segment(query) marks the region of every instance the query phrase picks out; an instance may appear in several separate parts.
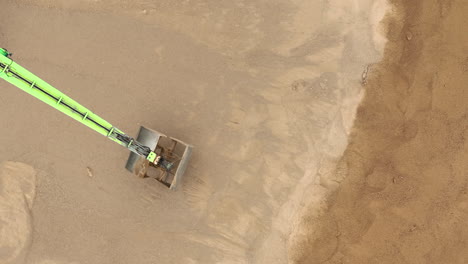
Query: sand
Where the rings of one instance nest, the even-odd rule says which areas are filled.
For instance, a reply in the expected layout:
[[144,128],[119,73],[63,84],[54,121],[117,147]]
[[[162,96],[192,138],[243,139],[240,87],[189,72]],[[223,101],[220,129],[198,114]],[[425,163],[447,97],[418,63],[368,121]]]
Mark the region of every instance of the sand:
[[31,209],[33,205],[35,197],[35,181],[36,173],[32,167],[26,164],[11,161],[9,162],[4,162],[0,164],[0,221],[1,225],[0,232],[0,257],[1,263],[9,264],[24,263],[31,245],[32,235],[32,224]]
[[338,190],[324,206],[325,210],[321,214],[311,213],[302,220],[303,237],[295,249],[297,254],[293,259],[295,263],[468,263],[468,254],[466,250],[468,238],[466,223],[468,219],[468,205],[466,169],[467,149],[466,141],[467,109],[467,36],[464,32],[468,25],[467,17],[468,5],[466,1],[404,1],[394,0],[395,15],[387,19],[389,41],[385,50],[384,59],[373,67],[369,74],[365,98],[359,107],[348,146],[334,174],[342,175]]
[[[0,83],[2,91],[0,118],[2,130],[0,160],[13,160],[32,167],[38,173],[35,187],[36,197],[30,213],[25,209],[23,214],[31,223],[30,232],[19,232],[15,241],[32,241],[24,250],[24,263],[54,264],[87,263],[272,263],[338,261],[345,253],[359,261],[360,248],[352,246],[375,220],[359,202],[369,192],[357,185],[364,179],[352,169],[375,168],[375,174],[387,172],[387,156],[371,149],[384,141],[395,151],[399,145],[387,137],[391,135],[403,141],[406,133],[433,135],[430,130],[415,129],[419,122],[433,124],[422,114],[407,124],[398,127],[401,108],[414,114],[419,106],[392,92],[403,84],[412,83],[419,57],[407,51],[400,56],[390,55],[389,49],[398,55],[403,46],[394,44],[411,36],[411,43],[421,43],[424,31],[418,31],[416,25],[428,27],[433,24],[416,24],[402,31],[401,4],[394,9],[384,0],[326,1],[295,0],[287,1],[229,1],[207,0],[194,1],[38,0],[21,0],[2,4],[0,11],[0,44],[13,52],[15,60],[129,134],[137,133],[139,125],[145,125],[195,145],[192,160],[179,190],[173,193],[157,182],[138,179],[123,169],[128,154],[124,149],[5,83]],[[379,81],[380,76],[389,74],[383,65],[396,65],[399,58],[409,59],[407,77],[390,82]],[[387,182],[376,176],[368,181],[375,193]],[[378,111],[365,110],[370,101],[373,108],[389,107],[392,122],[386,123],[385,109]],[[380,21],[388,11],[391,15],[389,36]],[[355,122],[356,110],[364,95],[364,86],[367,93]],[[391,102],[386,104],[377,96],[385,92]],[[420,98],[424,91],[416,90],[412,98]],[[401,197],[409,189],[401,189],[394,197]],[[388,85],[387,89],[371,89],[379,84]],[[403,159],[412,152],[401,148]],[[331,223],[342,223],[338,233]],[[412,47],[419,54],[423,50],[421,45]],[[394,107],[390,103],[401,101],[405,104]],[[336,237],[346,239],[337,246]],[[380,255],[378,244],[370,243]],[[446,147],[440,144],[434,154]],[[362,165],[352,158],[363,158]],[[351,151],[356,145],[364,150]],[[378,65],[385,51],[387,57]],[[374,141],[372,135],[383,135]],[[398,72],[399,67],[388,67]]]

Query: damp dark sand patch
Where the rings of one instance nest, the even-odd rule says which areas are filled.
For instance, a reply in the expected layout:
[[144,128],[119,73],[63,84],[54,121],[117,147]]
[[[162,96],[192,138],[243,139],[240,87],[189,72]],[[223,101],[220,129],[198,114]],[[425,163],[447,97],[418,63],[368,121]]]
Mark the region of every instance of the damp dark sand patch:
[[290,254],[296,263],[467,263],[468,253],[465,249],[468,242],[468,231],[465,226],[468,219],[467,168],[468,148],[465,140],[467,136],[468,94],[466,87],[468,80],[468,36],[465,31],[468,26],[468,3],[464,1],[440,1],[436,0],[414,1],[394,0],[393,4],[398,15],[388,19],[388,40],[384,59],[370,70],[366,87],[366,95],[358,110],[349,145],[340,163],[343,169],[336,172],[346,175],[337,191],[329,200],[326,211],[319,217],[304,217],[303,225],[308,235]]

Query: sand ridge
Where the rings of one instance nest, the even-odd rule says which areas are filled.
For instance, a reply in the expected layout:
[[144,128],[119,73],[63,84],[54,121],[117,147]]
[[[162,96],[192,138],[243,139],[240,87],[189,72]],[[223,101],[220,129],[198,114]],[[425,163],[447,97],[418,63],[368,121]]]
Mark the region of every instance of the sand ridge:
[[36,171],[29,165],[19,162],[8,161],[0,163],[0,257],[1,263],[8,264],[15,264],[24,263],[31,245],[33,231],[31,210],[34,202],[36,190]]

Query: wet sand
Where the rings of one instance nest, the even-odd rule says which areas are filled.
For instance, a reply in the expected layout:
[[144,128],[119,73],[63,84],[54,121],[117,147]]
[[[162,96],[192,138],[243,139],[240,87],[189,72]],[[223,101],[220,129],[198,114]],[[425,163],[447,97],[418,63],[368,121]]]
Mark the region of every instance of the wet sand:
[[25,263],[55,264],[86,263],[152,263],[287,263],[303,234],[298,224],[305,210],[323,210],[326,199],[339,185],[345,175],[336,174],[335,169],[347,146],[357,107],[363,96],[363,84],[372,85],[373,64],[381,59],[385,41],[379,22],[388,10],[385,0],[327,1],[293,0],[188,1],[106,0],[20,0],[3,3],[0,12],[0,43],[14,53],[13,59],[132,136],[141,124],[195,145],[191,162],[179,190],[173,193],[155,181],[138,179],[123,168],[128,154],[124,149],[5,83],[1,83],[2,91],[0,118],[2,130],[0,160],[13,160],[28,164],[37,171],[36,198],[31,210],[21,211],[26,221],[10,239],[24,246]]
[[464,1],[440,1],[436,0],[412,1],[395,1],[396,15],[387,19],[389,41],[386,47],[384,59],[370,69],[365,98],[358,109],[349,144],[335,172],[340,182],[339,188],[326,205],[326,209],[320,214],[310,214],[303,219],[304,236],[293,250],[294,263],[467,263],[468,259],[468,231],[466,227],[468,216],[467,168],[468,148],[466,141],[468,120],[467,100],[468,64],[468,36],[465,31],[468,26],[468,3]]

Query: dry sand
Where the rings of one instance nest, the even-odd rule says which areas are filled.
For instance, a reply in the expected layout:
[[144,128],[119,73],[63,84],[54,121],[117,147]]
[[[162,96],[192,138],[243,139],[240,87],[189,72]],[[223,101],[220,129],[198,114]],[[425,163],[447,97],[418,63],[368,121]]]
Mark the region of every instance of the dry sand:
[[[15,236],[9,236],[22,252],[18,255],[5,246],[5,253],[34,264],[107,263],[322,263],[344,263],[423,262],[418,252],[428,251],[440,257],[458,248],[452,247],[432,250],[431,236],[455,243],[451,234],[463,234],[449,218],[462,221],[464,204],[462,200],[463,172],[453,161],[463,164],[462,149],[463,127],[451,129],[463,123],[463,97],[443,85],[457,85],[466,67],[466,59],[454,60],[463,53],[463,43],[451,44],[458,36],[441,28],[462,25],[464,4],[440,5],[433,0],[406,6],[398,2],[387,19],[390,39],[383,62],[376,64],[381,58],[386,40],[380,21],[390,7],[384,0],[325,1],[311,0],[171,1],[122,0],[21,0],[2,4],[0,11],[0,44],[13,51],[15,60],[128,133],[135,133],[140,125],[151,127],[195,145],[193,158],[179,190],[171,193],[155,181],[145,181],[128,174],[123,168],[128,153],[118,146],[5,83],[0,84],[2,90],[0,118],[2,130],[0,160],[15,160],[32,166],[37,173],[36,198],[30,215],[26,207],[21,213],[25,221]],[[363,85],[367,93],[354,124],[356,109],[363,96]],[[404,246],[413,242],[421,246],[417,251]],[[348,147],[348,137],[353,126],[352,142]],[[433,98],[427,87],[429,80],[432,85]],[[330,201],[325,199],[338,188]],[[93,171],[93,177],[88,177],[88,167]],[[445,69],[434,74],[441,64]]]
[[0,242],[0,259],[1,263],[23,263],[27,256],[31,243],[32,232],[31,209],[33,205],[35,196],[35,181],[36,173],[32,167],[26,164],[15,162],[5,162],[0,164]]

